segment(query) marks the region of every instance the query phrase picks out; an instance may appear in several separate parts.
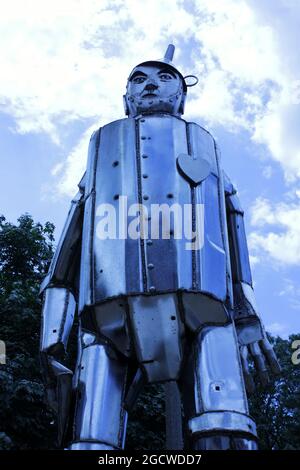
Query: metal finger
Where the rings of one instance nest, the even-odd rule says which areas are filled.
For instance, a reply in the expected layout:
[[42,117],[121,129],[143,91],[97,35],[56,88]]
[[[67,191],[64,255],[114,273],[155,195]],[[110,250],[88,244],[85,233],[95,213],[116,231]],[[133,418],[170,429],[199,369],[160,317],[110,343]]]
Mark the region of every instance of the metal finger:
[[249,394],[253,393],[255,389],[255,385],[251,374],[249,370],[248,359],[248,350],[247,346],[241,346],[240,349],[240,353],[241,361],[243,372],[246,390]]
[[255,366],[259,376],[261,382],[264,387],[268,384],[269,380],[267,369],[265,362],[264,357],[258,343],[256,342],[249,345],[250,352],[253,358]]
[[264,339],[260,341],[260,347],[264,354],[270,367],[272,372],[277,375],[281,373],[281,368],[277,359],[276,355],[272,346],[268,340],[269,339]]

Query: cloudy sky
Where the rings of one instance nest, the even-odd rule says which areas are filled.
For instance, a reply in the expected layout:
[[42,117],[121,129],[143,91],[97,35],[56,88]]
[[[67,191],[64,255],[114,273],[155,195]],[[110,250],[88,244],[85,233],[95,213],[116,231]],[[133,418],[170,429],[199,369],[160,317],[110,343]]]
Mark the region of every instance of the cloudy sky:
[[300,67],[299,54],[300,32],[300,0],[137,0],[0,0],[0,163],[1,167],[0,210],[8,220],[15,222],[22,213],[28,212],[41,222],[48,220],[55,222],[58,237],[76,186],[85,169],[88,140],[93,130],[106,123],[124,116],[122,100],[127,77],[133,66],[144,60],[162,57],[168,42],[176,45],[175,63],[183,74],[194,73],[200,78],[198,86],[190,89],[185,118],[194,120],[210,130],[218,141],[222,151],[223,166],[238,188],[245,213],[255,288],[261,314],[269,331],[282,336],[300,332],[300,131]]

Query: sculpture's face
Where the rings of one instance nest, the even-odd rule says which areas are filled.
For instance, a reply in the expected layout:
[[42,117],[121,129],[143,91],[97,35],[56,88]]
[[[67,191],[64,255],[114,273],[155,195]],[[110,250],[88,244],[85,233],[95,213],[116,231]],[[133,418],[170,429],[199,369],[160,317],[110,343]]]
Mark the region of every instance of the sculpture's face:
[[145,65],[136,67],[130,77],[127,84],[127,91],[125,96],[128,114],[131,117],[141,114],[160,112],[164,112],[175,115],[181,115],[183,111],[183,106],[181,106],[183,98],[183,92],[182,81],[178,74],[166,65]]

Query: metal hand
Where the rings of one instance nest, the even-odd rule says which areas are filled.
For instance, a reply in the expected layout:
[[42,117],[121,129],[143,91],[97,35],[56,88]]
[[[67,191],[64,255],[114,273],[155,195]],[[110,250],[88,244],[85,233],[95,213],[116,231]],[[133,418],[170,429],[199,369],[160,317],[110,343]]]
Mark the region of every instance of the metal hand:
[[42,352],[41,359],[44,371],[44,375],[46,380],[46,398],[49,405],[57,414],[58,420],[58,441],[60,445],[64,437],[70,407],[73,372],[55,359],[54,357]]
[[248,358],[250,354],[254,362],[255,367],[258,373],[259,378],[263,386],[267,385],[269,381],[269,375],[267,367],[268,365],[271,371],[271,372],[277,375],[280,373],[280,366],[277,360],[276,355],[270,343],[266,337],[258,341],[252,343],[248,345],[241,345],[240,350],[241,359],[244,375],[246,388],[249,393],[253,392],[255,387],[254,382],[249,369]]

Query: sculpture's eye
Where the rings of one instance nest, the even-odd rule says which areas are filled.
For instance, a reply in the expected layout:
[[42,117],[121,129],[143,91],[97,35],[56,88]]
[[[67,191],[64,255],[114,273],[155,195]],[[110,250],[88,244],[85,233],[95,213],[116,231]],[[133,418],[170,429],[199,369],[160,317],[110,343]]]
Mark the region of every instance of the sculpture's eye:
[[143,83],[145,81],[146,77],[141,75],[139,76],[137,76],[132,79],[132,82],[138,84]]
[[173,79],[174,78],[171,74],[167,73],[163,72],[165,73],[161,73],[160,72],[159,77],[162,81],[168,81]]

